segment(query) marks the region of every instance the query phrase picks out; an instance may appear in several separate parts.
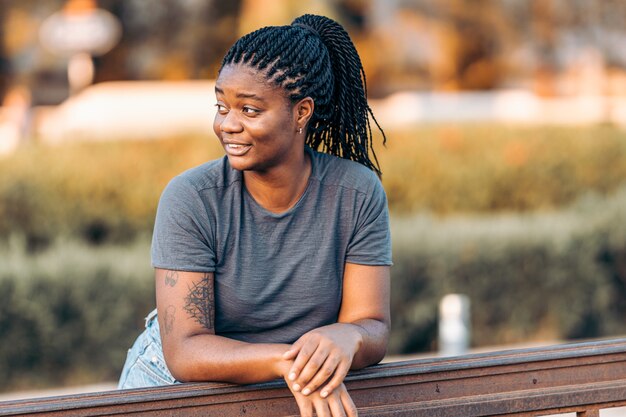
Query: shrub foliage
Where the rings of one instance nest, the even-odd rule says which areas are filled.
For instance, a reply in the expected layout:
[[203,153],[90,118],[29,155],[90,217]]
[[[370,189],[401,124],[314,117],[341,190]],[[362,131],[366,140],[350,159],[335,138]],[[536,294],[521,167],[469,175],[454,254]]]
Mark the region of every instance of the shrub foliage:
[[[435,350],[437,333],[437,305],[442,296],[449,293],[467,293],[471,301],[473,346],[481,346],[547,340],[599,337],[626,333],[626,193],[625,188],[610,199],[589,198],[570,208],[554,213],[462,217],[439,219],[424,214],[392,218],[394,265],[392,269],[392,332],[389,352],[393,354]],[[154,306],[153,272],[149,264],[149,240],[141,239],[131,245],[103,245],[97,248],[74,242],[58,242],[47,249],[34,254],[25,252],[22,244],[13,242],[0,253],[0,338],[11,343],[0,343],[0,388],[31,388],[36,385],[110,381],[118,377],[128,348],[143,326],[143,318]]]
[[404,353],[436,349],[438,303],[445,293],[460,293],[468,295],[471,301],[473,346],[496,345],[544,340],[549,341],[599,337],[626,333],[626,253],[626,187],[609,199],[594,197],[583,198],[579,204],[559,212],[454,218],[443,220],[421,215],[393,219],[394,265],[392,272],[392,307],[393,327],[390,351]]
[[22,150],[13,157],[0,161],[0,236],[8,237],[13,235],[24,236],[30,249],[44,247],[60,237],[71,237],[91,243],[122,242],[131,242],[138,236],[151,233],[157,204],[160,193],[170,179],[184,170],[221,155],[221,148],[215,139],[193,137],[151,142],[80,143],[61,147],[49,147],[35,146]]
[[22,389],[55,384],[112,381],[118,378],[127,351],[142,327],[142,319],[154,306],[153,273],[149,261],[149,241],[140,241],[132,245],[101,247],[97,250],[71,242],[58,242],[47,250],[34,255],[24,252],[22,245],[14,242],[0,253],[0,338],[4,341],[0,345],[0,388]]
[[[432,125],[388,133],[389,139],[387,148],[378,147],[384,184],[392,211],[401,214],[424,211],[440,214],[450,214],[474,212],[521,211],[557,208],[569,203],[591,189],[607,195],[626,180],[626,133],[610,127],[566,128],[530,128],[475,125],[453,126]],[[16,234],[25,236],[30,247],[42,247],[61,236],[72,237],[92,243],[129,242],[139,235],[151,233],[158,197],[169,179],[186,169],[222,155],[223,151],[215,138],[191,137],[151,142],[84,143],[60,147],[30,147],[9,158],[0,160],[0,238]]]
[[626,179],[626,132],[612,127],[511,127],[487,125],[431,125],[409,130],[390,133],[387,148],[378,152],[383,170],[383,181],[392,210],[398,213],[411,213],[417,211],[427,211],[439,214],[450,214],[474,212],[485,213],[504,211],[527,211],[558,208],[570,203],[590,190],[607,194],[617,189]]
[[[565,339],[625,333],[626,327],[626,191],[619,187],[626,182],[626,139],[623,132],[609,127],[577,128],[521,128],[485,126],[425,126],[408,131],[389,132],[388,149],[377,148],[391,209],[394,256],[392,295],[393,324],[390,353],[404,353],[436,349],[437,304],[444,293],[459,292],[471,296],[474,346],[544,339]],[[113,380],[118,376],[126,351],[142,327],[142,318],[155,304],[148,249],[158,197],[169,179],[188,168],[223,154],[216,139],[194,137],[152,142],[85,143],[56,148],[33,146],[0,161],[0,338],[7,343],[0,344],[0,388]]]

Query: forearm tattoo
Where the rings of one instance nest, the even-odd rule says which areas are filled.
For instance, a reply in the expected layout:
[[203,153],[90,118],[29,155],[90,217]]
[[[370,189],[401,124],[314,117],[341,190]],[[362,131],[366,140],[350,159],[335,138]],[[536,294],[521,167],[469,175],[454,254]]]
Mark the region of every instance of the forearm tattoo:
[[168,270],[165,275],[165,279],[164,280],[166,285],[172,287],[174,287],[178,281],[179,277],[177,271],[174,271]]
[[175,313],[176,309],[173,305],[169,305],[166,309],[164,314],[163,321],[164,329],[166,334],[170,334],[173,329],[175,317]]
[[205,274],[200,281],[193,283],[189,288],[189,292],[185,299],[185,304],[184,309],[195,321],[207,329],[212,330],[214,329],[214,292],[212,279],[212,275],[208,274]]

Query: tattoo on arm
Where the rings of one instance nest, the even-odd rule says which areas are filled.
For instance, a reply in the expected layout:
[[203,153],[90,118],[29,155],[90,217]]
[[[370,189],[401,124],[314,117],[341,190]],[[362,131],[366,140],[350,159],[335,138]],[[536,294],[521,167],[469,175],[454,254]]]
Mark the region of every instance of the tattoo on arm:
[[211,274],[205,274],[200,281],[193,283],[189,287],[189,292],[185,299],[185,303],[184,310],[198,323],[207,329],[214,330],[214,292],[212,278]]
[[170,334],[173,329],[175,317],[175,313],[176,309],[173,305],[170,305],[166,308],[163,319],[164,325],[164,329],[166,334]]
[[172,287],[174,287],[178,281],[179,277],[177,271],[174,271],[168,270],[165,275],[165,279],[164,280],[166,285]]

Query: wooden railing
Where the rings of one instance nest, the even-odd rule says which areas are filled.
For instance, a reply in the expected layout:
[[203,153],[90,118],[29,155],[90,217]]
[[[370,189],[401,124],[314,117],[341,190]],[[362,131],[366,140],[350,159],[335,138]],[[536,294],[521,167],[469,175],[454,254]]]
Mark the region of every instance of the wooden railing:
[[[581,417],[599,416],[599,409],[626,405],[626,338],[549,347],[505,351],[485,354],[474,354],[452,358],[425,359],[383,364],[349,374],[346,383],[361,416],[463,416],[530,416],[574,412]],[[283,382],[275,382],[242,386],[208,383],[183,384],[158,388],[129,390],[15,401],[0,403],[0,415],[73,416],[120,415],[145,416],[273,416],[294,416],[298,414],[296,404]]]

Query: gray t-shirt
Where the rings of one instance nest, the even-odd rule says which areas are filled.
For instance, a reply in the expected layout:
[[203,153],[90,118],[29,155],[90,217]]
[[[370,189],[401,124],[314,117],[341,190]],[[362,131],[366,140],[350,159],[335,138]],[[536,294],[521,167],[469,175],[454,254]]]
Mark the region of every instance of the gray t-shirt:
[[267,211],[255,201],[245,188],[242,173],[229,166],[227,157],[209,162],[185,172],[172,180],[162,194],[157,213],[152,245],[152,265],[157,268],[201,272],[215,272],[215,334],[246,342],[291,343],[309,330],[336,322],[341,303],[343,271],[346,262],[369,265],[391,265],[391,246],[386,195],[378,178],[373,172],[360,164],[306,148],[312,160],[312,171],[305,191],[298,202],[288,211],[278,214]]

